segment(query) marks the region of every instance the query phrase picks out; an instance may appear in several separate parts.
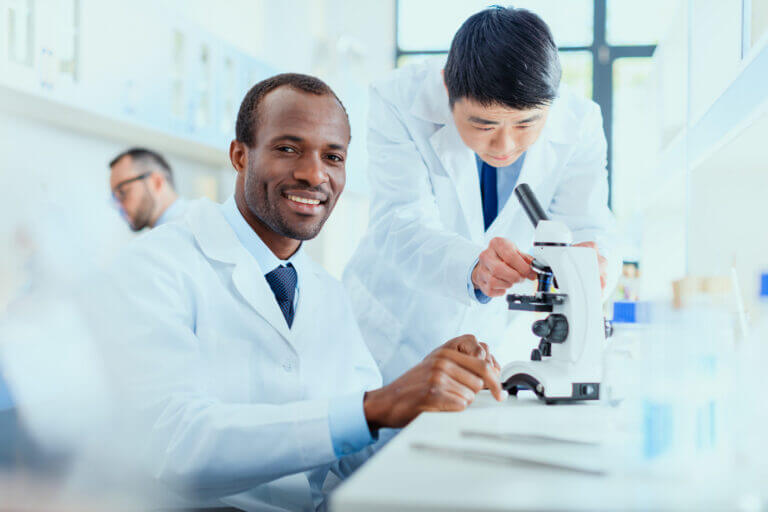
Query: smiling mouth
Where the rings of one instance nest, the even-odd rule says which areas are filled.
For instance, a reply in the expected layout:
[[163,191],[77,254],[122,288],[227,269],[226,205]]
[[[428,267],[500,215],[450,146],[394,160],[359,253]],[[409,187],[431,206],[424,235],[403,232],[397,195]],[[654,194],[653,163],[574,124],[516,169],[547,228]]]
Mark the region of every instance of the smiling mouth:
[[312,205],[319,205],[322,201],[316,199],[306,198],[290,194],[285,195],[289,200],[303,204]]

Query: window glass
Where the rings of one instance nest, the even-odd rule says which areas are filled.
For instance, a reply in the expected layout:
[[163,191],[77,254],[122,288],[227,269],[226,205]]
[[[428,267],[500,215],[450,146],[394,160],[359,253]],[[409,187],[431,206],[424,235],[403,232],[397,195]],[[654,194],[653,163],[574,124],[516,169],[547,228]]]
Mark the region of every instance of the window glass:
[[222,92],[219,124],[221,133],[230,134],[235,123],[238,104],[237,71],[234,59],[231,57],[225,57],[223,67],[223,75],[221,84]]
[[641,2],[622,0],[607,0],[607,16],[606,36],[607,42],[612,45],[645,45],[656,44],[663,35],[673,16],[681,16],[680,2],[667,0],[645,0]]
[[750,11],[751,16],[750,25],[751,46],[755,46],[760,40],[768,34],[768,0],[751,0]]
[[593,65],[592,52],[586,51],[569,51],[567,52],[560,52],[560,56],[562,71],[562,82],[567,85],[571,90],[580,95],[587,98],[592,98],[593,82],[592,83]]
[[641,181],[655,167],[657,148],[655,109],[654,108],[653,62],[651,58],[623,58],[615,60],[613,68],[613,84],[614,90],[613,103],[612,170],[613,200],[614,208],[618,216],[629,215],[640,206],[634,203],[638,198],[637,190]]
[[401,55],[397,60],[397,67],[401,67],[409,64],[413,64],[420,63],[433,59],[445,59],[448,53],[430,54],[411,54]]
[[184,87],[185,83],[186,63],[185,35],[177,30],[173,32],[172,47],[172,64],[170,70],[172,102],[171,100],[173,118],[182,119],[186,118],[185,101],[185,92]]
[[[567,52],[560,52],[560,56],[562,71],[562,82],[566,84],[575,92],[583,97],[592,98],[592,70],[593,66],[592,57],[592,53],[588,51],[569,51]],[[446,53],[438,54],[411,54],[401,55],[397,61],[397,67],[401,67],[409,64],[415,64],[434,59],[445,59]]]
[[6,22],[5,33],[8,56],[7,57],[9,61],[31,67],[33,64],[34,18],[33,3],[31,0],[9,0],[6,9]]
[[57,47],[59,58],[59,71],[64,75],[69,76],[72,80],[76,80],[78,76],[79,52],[79,0],[59,0],[56,5],[58,9],[57,17],[59,29],[59,39],[57,42]]
[[[490,5],[488,1],[468,0],[398,0],[398,32],[397,36],[399,48],[405,51],[448,50],[454,34],[468,17]],[[513,3],[515,7],[528,9],[542,17],[550,27],[556,42],[560,46],[587,46],[592,43],[593,25],[593,7],[592,0],[521,0]]]
[[212,67],[211,50],[207,44],[202,44],[200,48],[198,65],[200,72],[198,91],[196,119],[196,125],[199,130],[206,127],[211,123],[211,110],[212,104],[211,100],[212,86]]

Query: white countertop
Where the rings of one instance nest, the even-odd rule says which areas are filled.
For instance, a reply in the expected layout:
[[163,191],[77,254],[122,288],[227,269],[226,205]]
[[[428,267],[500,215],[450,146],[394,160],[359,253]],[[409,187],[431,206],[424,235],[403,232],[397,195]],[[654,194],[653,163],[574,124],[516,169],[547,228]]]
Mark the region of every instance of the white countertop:
[[[749,495],[740,498],[738,478],[723,478],[724,471],[716,470],[694,478],[688,473],[630,464],[619,446],[605,444],[568,444],[553,442],[516,443],[467,437],[464,431],[512,432],[563,437],[584,442],[599,441],[605,432],[622,428],[619,410],[599,403],[547,406],[527,395],[498,404],[484,390],[470,408],[460,413],[424,413],[414,421],[331,495],[330,508],[332,512],[457,510],[466,511],[533,510],[648,510],[671,509],[720,510],[749,509]],[[537,463],[481,458],[471,455],[478,450],[494,454],[536,459]],[[575,470],[543,465],[542,461],[573,466]],[[426,444],[438,449],[423,449]]]

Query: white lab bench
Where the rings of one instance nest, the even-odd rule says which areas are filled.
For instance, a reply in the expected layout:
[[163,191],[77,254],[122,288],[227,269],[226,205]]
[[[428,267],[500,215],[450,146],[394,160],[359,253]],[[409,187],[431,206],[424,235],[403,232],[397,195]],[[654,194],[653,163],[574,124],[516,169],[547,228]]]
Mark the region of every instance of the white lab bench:
[[[660,474],[642,467],[629,470],[616,461],[614,455],[598,444],[520,443],[467,437],[466,430],[501,432],[511,431],[566,437],[584,442],[598,439],[600,428],[611,427],[618,410],[601,403],[547,406],[530,396],[511,398],[504,403],[497,403],[484,390],[470,408],[460,413],[424,413],[406,428],[330,496],[331,512],[384,511],[405,511],[596,510],[657,510],[661,509],[714,510],[750,510],[750,499],[739,486],[739,478],[722,478],[722,474],[694,479],[688,474]],[[508,455],[511,446],[515,459],[478,458],[477,450]],[[554,455],[549,466],[536,457],[536,453]],[[537,460],[532,463],[519,460],[529,456]],[[562,469],[558,464],[573,465],[570,469]]]

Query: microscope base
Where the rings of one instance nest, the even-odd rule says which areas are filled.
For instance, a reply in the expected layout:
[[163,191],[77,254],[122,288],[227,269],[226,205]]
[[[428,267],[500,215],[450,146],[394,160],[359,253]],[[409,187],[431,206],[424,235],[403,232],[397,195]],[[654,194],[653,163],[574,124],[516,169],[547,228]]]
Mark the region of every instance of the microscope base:
[[594,400],[599,400],[600,396],[600,383],[596,382],[577,382],[571,383],[571,391],[570,395],[553,396],[547,395],[547,391],[540,381],[531,375],[526,373],[516,373],[503,382],[502,386],[511,395],[516,397],[519,390],[531,389],[540,400],[544,401],[547,405]]

